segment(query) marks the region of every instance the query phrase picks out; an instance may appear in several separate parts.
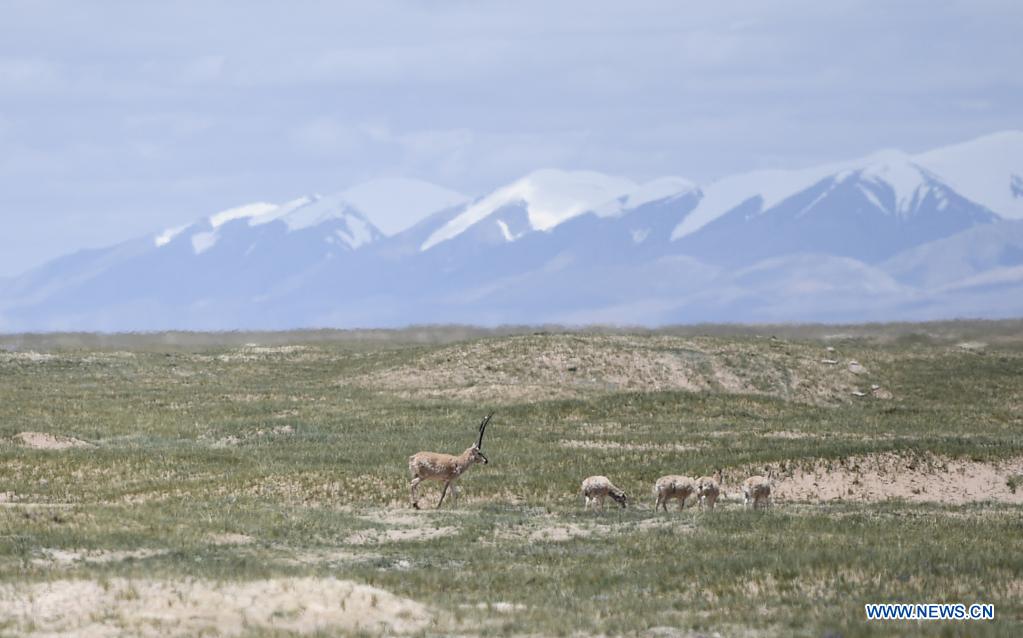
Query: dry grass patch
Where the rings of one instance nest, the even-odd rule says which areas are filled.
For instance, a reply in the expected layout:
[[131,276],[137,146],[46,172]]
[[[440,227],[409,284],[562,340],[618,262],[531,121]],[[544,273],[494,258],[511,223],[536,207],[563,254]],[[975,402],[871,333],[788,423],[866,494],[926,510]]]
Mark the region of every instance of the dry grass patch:
[[41,353],[33,351],[17,352],[12,352],[0,351],[0,363],[17,362],[24,362],[37,363],[50,361],[56,359],[55,355],[45,353]]

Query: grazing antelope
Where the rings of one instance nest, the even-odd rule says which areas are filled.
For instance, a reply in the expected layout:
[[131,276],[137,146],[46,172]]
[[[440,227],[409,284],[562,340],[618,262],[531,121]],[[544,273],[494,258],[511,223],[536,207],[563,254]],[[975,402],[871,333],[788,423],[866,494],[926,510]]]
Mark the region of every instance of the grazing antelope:
[[586,478],[582,483],[581,490],[582,494],[586,499],[584,509],[589,509],[592,504],[596,508],[599,504],[599,509],[603,511],[605,498],[609,496],[618,503],[621,508],[626,508],[628,498],[625,492],[613,485],[607,477],[598,475]]
[[717,469],[713,476],[705,476],[701,477],[696,480],[696,492],[698,501],[701,507],[705,507],[713,509],[720,494],[721,474],[721,470]]
[[744,499],[744,506],[749,507],[751,503],[754,509],[770,506],[771,480],[763,476],[756,475],[749,478],[744,481],[742,488]]
[[695,481],[689,477],[677,475],[666,475],[658,479],[655,483],[653,491],[656,497],[655,506],[655,512],[658,508],[662,508],[667,511],[667,501],[674,498],[679,500],[679,510],[684,509],[686,499],[697,491],[697,486]]
[[488,464],[488,459],[481,451],[484,431],[492,416],[492,412],[481,421],[477,442],[457,456],[443,453],[419,452],[409,457],[408,461],[411,474],[411,504],[414,509],[419,509],[417,494],[417,486],[424,480],[443,481],[444,487],[437,508],[441,506],[449,486],[457,503],[458,489],[454,483],[465,472],[476,463]]

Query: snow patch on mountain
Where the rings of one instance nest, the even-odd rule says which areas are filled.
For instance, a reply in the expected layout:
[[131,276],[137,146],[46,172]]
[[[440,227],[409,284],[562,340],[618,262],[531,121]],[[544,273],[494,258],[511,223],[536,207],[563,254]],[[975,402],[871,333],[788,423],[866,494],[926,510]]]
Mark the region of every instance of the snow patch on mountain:
[[213,228],[217,228],[233,220],[243,218],[256,218],[263,216],[280,209],[281,207],[275,204],[262,202],[258,202],[229,209],[216,213],[208,218],[210,224]]
[[845,165],[826,165],[799,170],[760,170],[721,179],[702,189],[702,196],[698,205],[673,230],[671,240],[677,240],[694,233],[721,216],[753,198],[759,198],[759,211],[763,212],[773,207],[791,195],[806,189],[821,180],[844,169]]
[[177,236],[186,230],[192,224],[183,225],[167,229],[158,234],[154,238],[154,245],[158,248],[171,242]]
[[655,179],[643,184],[628,194],[623,203],[623,209],[630,210],[652,202],[678,198],[696,190],[698,186],[685,178],[670,176]]
[[[926,195],[933,192],[941,211],[948,204],[940,189],[935,188],[935,184],[945,180],[935,168],[939,163],[933,158],[947,158],[942,153],[913,156],[897,150],[885,150],[860,159],[795,170],[761,170],[721,179],[702,189],[702,197],[698,205],[673,230],[671,238],[675,240],[691,235],[728,212],[751,200],[757,200],[757,208],[748,215],[754,216],[770,210],[788,198],[829,177],[832,181],[830,188],[802,210],[805,214],[836,187],[850,178],[860,179],[859,189],[877,208],[888,213],[905,216],[915,211]],[[983,164],[983,156],[974,154],[971,161],[979,165]],[[891,194],[893,203],[886,203],[879,193]],[[945,165],[948,170],[960,170],[961,166]],[[1020,202],[1020,216],[1023,217],[1023,198]],[[973,200],[984,203],[979,197]],[[1023,172],[1023,161],[1019,164]]]
[[341,195],[326,197],[315,195],[300,198],[278,205],[260,202],[224,210],[192,224],[168,229],[154,236],[153,242],[156,248],[167,246],[177,237],[190,229],[195,230],[188,238],[194,254],[199,255],[207,252],[216,246],[224,227],[231,222],[246,220],[249,227],[256,227],[278,221],[284,223],[289,232],[304,230],[334,220],[342,222],[344,229],[335,230],[334,236],[328,239],[329,243],[338,243],[355,250],[381,236],[378,230],[355,208]]
[[452,190],[419,179],[388,178],[374,180],[345,190],[341,196],[364,214],[378,228],[386,235],[390,236],[405,230],[419,222],[430,214],[467,203],[470,198],[462,193]]
[[468,206],[464,211],[437,230],[422,244],[421,250],[426,251],[440,243],[452,239],[501,208],[510,205],[521,204],[525,206],[529,222],[533,230],[547,231],[578,215],[592,210],[600,204],[628,194],[636,189],[636,184],[630,180],[589,171],[565,171],[553,169],[545,169],[530,174],[506,186],[499,189]]
[[218,237],[217,232],[209,231],[194,233],[190,239],[194,253],[197,255],[201,254],[209,250],[216,244]]
[[[284,221],[290,232],[316,226],[332,219],[344,219],[354,214],[359,215],[358,211],[340,195],[326,196],[315,196],[304,204],[282,213],[275,213],[272,219],[264,220],[269,222],[273,219]],[[253,220],[253,225],[266,222]]]
[[694,193],[700,193],[698,186],[685,178],[669,176],[655,179],[639,185],[628,193],[605,202],[595,207],[592,212],[598,216],[605,217],[620,216],[650,203],[668,201]]
[[250,216],[249,221],[249,226],[256,226],[265,224],[280,219],[284,221],[290,230],[295,230],[305,227],[299,221],[293,219],[289,220],[292,212],[303,208],[320,200],[321,196],[317,195],[300,197],[280,205],[275,205],[256,215]]
[[964,197],[981,204],[1003,217],[1009,219],[1023,219],[1023,135],[1023,131],[1012,130],[992,134],[966,142],[937,149],[914,156],[916,162],[938,176]]
[[374,237],[373,229],[367,221],[362,217],[354,214],[351,214],[345,217],[347,232],[338,229],[337,234],[350,248],[355,249],[360,247],[373,241]]
[[158,248],[168,245],[178,236],[190,228],[197,230],[190,238],[195,255],[209,250],[216,244],[219,230],[226,224],[239,220],[247,220],[249,226],[258,226],[278,221],[285,223],[289,232],[306,229],[335,219],[344,221],[351,232],[338,234],[339,240],[353,249],[370,242],[381,234],[375,222],[379,219],[386,229],[385,234],[397,233],[411,226],[431,214],[466,202],[468,198],[462,194],[421,180],[411,179],[380,179],[355,186],[336,194],[327,196],[317,195],[299,197],[283,204],[256,202],[220,211],[195,223],[169,228],[153,236],[153,244]]
[[[883,187],[887,186],[892,189],[894,197],[894,209],[887,212],[900,213],[904,214],[911,211],[920,190],[926,186],[925,177],[920,168],[912,163],[908,155],[900,151],[883,151],[883,152],[870,158],[872,162],[860,172],[861,179]],[[888,210],[886,206],[878,206],[883,210]]]

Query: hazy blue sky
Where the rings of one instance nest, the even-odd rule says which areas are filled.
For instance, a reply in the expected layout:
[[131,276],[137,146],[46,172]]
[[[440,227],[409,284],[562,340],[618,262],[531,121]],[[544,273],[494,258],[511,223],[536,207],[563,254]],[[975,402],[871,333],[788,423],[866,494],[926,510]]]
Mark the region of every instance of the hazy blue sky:
[[109,244],[252,200],[282,201],[309,192],[330,193],[375,177],[409,176],[476,195],[540,167],[587,168],[642,179],[671,173],[699,181],[753,168],[797,166],[862,155],[887,146],[917,151],[1007,128],[1023,128],[1023,2],[603,2],[258,2],[0,1],[0,214],[6,236],[0,255],[0,276],[10,275],[74,248]]

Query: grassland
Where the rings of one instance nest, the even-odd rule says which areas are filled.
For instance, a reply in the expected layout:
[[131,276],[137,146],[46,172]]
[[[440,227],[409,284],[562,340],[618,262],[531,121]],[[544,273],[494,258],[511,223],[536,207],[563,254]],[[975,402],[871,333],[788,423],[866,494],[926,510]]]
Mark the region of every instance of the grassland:
[[[218,635],[365,634],[754,636],[1021,635],[1023,628],[1023,331],[1019,322],[769,329],[713,327],[658,332],[423,329],[400,332],[118,336],[48,335],[0,337],[0,635]],[[414,513],[408,506],[406,457],[419,449],[459,452],[473,441],[475,424],[489,409],[497,410],[483,447],[492,462],[467,474],[458,506]],[[649,486],[663,473],[706,474],[722,467],[728,498],[714,511],[653,512]],[[997,608],[994,622],[866,622],[865,602],[988,602]],[[607,474],[631,495],[633,507],[584,514],[577,486],[590,474]],[[741,478],[766,471],[776,479],[776,505],[767,511],[745,511],[736,496]],[[434,485],[425,490],[424,504],[440,496]]]

